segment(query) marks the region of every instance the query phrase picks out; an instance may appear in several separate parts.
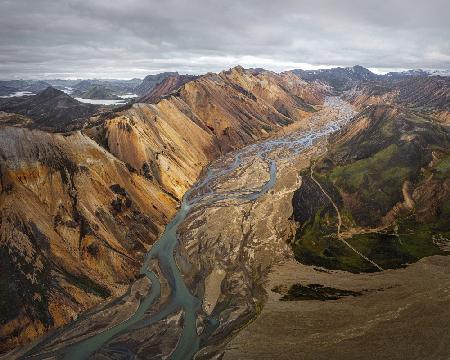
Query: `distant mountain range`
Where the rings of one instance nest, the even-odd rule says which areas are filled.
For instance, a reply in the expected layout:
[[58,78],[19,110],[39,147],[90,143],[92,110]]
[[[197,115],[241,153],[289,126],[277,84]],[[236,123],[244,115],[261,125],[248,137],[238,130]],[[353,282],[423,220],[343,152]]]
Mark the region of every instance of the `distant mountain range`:
[[348,90],[358,82],[363,81],[368,81],[376,79],[379,75],[377,75],[365,68],[357,65],[357,66],[345,68],[338,68],[314,70],[305,71],[300,69],[292,70],[292,72],[307,81],[315,80],[329,83],[334,88],[338,91]]
[[134,89],[142,83],[141,79],[121,80],[97,80],[83,80],[71,86],[74,91],[81,93],[89,91],[95,87],[101,87],[107,89],[111,92],[118,94],[122,94],[134,92]]
[[141,84],[134,88],[134,92],[139,95],[144,95],[150,91],[157,85],[170,76],[176,76],[179,74],[176,72],[165,72],[159,74],[153,75],[149,75],[144,78]]
[[78,101],[63,92],[52,87],[47,87],[45,90],[34,96],[15,97],[4,99],[0,99],[0,111],[8,113],[13,113],[25,116],[32,120],[31,125],[33,127],[55,131],[68,130],[76,126],[76,124],[94,114],[100,108],[97,105],[85,104]]
[[121,99],[119,96],[115,95],[113,90],[103,85],[91,85],[85,90],[84,91],[80,90],[74,92],[70,95],[80,97],[86,99],[97,99],[112,100],[116,100]]
[[[67,126],[74,129],[80,126],[87,119],[95,113],[100,107],[79,102],[73,98],[108,100],[118,100],[126,94],[141,94],[137,98],[128,102],[156,103],[161,99],[176,92],[184,85],[203,76],[181,75],[176,72],[167,72],[159,74],[146,76],[144,80],[137,79],[125,80],[51,80],[45,81],[23,80],[0,81],[0,92],[7,95],[0,99],[0,111],[24,116],[29,119],[24,122],[32,126],[49,130],[58,131]],[[449,104],[448,77],[438,76],[436,71],[412,70],[400,72],[391,72],[384,75],[376,74],[361,66],[356,65],[352,67],[314,70],[306,70],[296,69],[285,73],[291,73],[312,84],[317,83],[328,86],[330,91],[338,94],[347,91],[361,91],[367,96],[374,96],[381,92],[390,94],[399,93],[399,102],[403,96],[405,103],[414,103],[435,108]],[[410,94],[408,89],[428,89],[431,93],[421,91],[416,94]],[[267,70],[261,69],[248,69],[247,72],[257,75]],[[35,96],[10,97],[12,91],[13,95],[18,92],[22,95],[39,94]],[[410,82],[419,82],[424,86],[411,86]],[[24,119],[16,120],[20,122]]]
[[50,86],[50,84],[44,81],[26,80],[9,80],[5,81],[0,81],[0,96],[7,96],[16,92],[28,92],[35,93],[43,90]]
[[[116,96],[132,93],[142,97],[147,94],[169,77],[172,84],[176,83],[175,78],[182,82],[196,77],[189,75],[181,75],[177,72],[164,72],[157,74],[147,76],[143,79],[134,78],[129,80],[107,79],[66,80],[64,79],[40,80],[0,80],[0,96],[8,96],[17,92],[27,92],[36,93],[46,89],[49,85],[61,90],[72,92],[76,96],[92,99],[100,99],[101,92],[93,91],[96,87],[102,87],[110,95],[106,95],[101,99],[112,99]],[[388,77],[397,79],[412,76],[450,76],[450,70],[428,70],[416,69],[397,72],[390,72],[384,75],[378,75],[361,66],[357,66],[344,68],[338,67],[330,69],[308,70],[295,69],[291,71],[306,80],[313,80],[326,81],[332,84],[338,90],[344,90],[349,88],[357,81]],[[255,72],[259,69],[253,69]],[[89,97],[91,93],[93,97]]]
[[312,81],[314,80],[326,82],[332,86],[335,90],[340,91],[348,90],[357,84],[362,82],[366,82],[376,80],[386,80],[388,79],[399,80],[410,77],[448,76],[450,76],[450,70],[423,70],[421,69],[409,70],[398,72],[391,72],[382,75],[374,73],[368,69],[358,65],[357,66],[342,68],[340,67],[328,69],[310,70],[306,70],[296,69],[291,71],[303,79],[308,81]]

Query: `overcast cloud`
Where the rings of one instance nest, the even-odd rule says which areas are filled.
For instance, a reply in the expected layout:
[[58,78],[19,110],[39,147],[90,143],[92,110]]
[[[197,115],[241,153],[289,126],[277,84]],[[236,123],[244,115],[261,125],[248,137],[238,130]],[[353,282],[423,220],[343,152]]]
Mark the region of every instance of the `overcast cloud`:
[[335,65],[346,66],[357,64],[383,70],[397,68],[423,68],[450,69],[450,0],[392,0],[388,1],[346,0],[251,0],[245,1],[219,0],[0,0],[0,78],[122,78],[143,77],[148,74],[176,70],[182,73],[201,73],[220,70],[239,64],[245,67],[262,67],[277,71],[295,68],[311,68]]

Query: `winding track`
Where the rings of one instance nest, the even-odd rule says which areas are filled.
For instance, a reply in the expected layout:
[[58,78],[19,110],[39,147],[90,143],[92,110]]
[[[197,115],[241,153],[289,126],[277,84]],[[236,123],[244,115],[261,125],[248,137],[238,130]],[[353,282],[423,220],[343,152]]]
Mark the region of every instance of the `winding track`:
[[[341,215],[339,209],[329,194],[325,190],[320,183],[314,176],[314,169],[317,162],[314,162],[310,170],[310,177],[316,184],[322,192],[325,195],[332,205],[336,212],[338,221],[336,234],[338,239],[358,255],[370,263],[378,269],[378,270],[383,271],[384,269],[372,260],[370,259],[355,248],[349,243],[341,237],[341,232],[342,220]],[[325,154],[328,150],[327,145],[324,151],[319,157]]]

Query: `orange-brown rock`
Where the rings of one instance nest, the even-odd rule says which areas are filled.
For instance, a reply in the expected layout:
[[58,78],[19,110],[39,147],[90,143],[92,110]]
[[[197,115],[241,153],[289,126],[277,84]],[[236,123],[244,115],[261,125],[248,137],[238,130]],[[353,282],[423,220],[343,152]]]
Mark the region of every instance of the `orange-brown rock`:
[[168,77],[158,84],[149,92],[140,98],[138,102],[151,103],[157,103],[160,99],[176,90],[189,81],[193,80],[198,76],[190,75],[182,75],[176,74]]
[[175,212],[180,199],[197,178],[205,165],[221,154],[268,136],[272,132],[294,122],[307,124],[306,117],[321,101],[325,88],[308,84],[290,74],[279,75],[265,71],[254,72],[237,68],[218,74],[208,74],[185,84],[155,104],[137,103],[126,109],[101,117],[91,118],[81,131],[57,134],[27,128],[27,120],[12,124],[10,117],[0,125],[0,288],[2,294],[0,302],[0,353],[31,340],[51,329],[65,324],[82,312],[107,298],[123,294],[138,274],[141,260]]

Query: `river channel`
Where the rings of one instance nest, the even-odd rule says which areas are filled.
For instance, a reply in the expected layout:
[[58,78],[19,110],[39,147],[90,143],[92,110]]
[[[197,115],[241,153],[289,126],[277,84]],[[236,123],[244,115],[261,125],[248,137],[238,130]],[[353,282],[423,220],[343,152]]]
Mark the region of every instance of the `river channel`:
[[[87,359],[110,340],[129,331],[147,327],[172,315],[181,312],[183,317],[183,328],[176,346],[168,358],[172,360],[185,360],[192,359],[200,347],[200,337],[205,338],[205,333],[199,334],[197,328],[197,318],[202,306],[202,300],[192,295],[182,276],[175,258],[178,241],[178,229],[193,208],[200,206],[209,206],[221,200],[235,199],[241,202],[252,202],[270,191],[277,181],[277,162],[295,157],[321,139],[340,129],[352,117],[353,112],[348,109],[349,105],[337,97],[329,97],[325,103],[325,107],[345,110],[333,120],[321,125],[311,126],[309,130],[299,130],[288,135],[258,142],[226,155],[219,161],[213,161],[199,180],[184,196],[178,211],[156,243],[146,255],[141,270],[141,274],[147,276],[152,285],[148,293],[142,300],[138,308],[127,320],[95,335],[57,351],[56,354],[42,353],[29,357],[35,359],[44,359],[52,356],[68,360],[76,360]],[[243,188],[217,192],[213,184],[220,183],[220,179],[228,176],[241,167],[246,165],[256,158],[265,162],[269,179],[258,188]],[[158,276],[163,276],[171,291],[170,299],[149,317],[148,310],[157,303],[161,295],[161,280]],[[218,325],[218,319],[211,317],[206,319],[209,325],[203,331],[212,332]],[[151,270],[151,262],[157,261],[160,269],[159,275]],[[133,354],[124,349],[123,358],[133,358]]]

